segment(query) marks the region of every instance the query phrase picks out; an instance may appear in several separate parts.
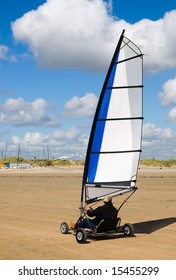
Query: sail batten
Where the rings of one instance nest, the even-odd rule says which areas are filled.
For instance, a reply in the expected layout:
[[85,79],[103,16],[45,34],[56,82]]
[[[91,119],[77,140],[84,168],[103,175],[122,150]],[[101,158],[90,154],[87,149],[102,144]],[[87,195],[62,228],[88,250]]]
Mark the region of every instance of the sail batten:
[[130,60],[140,57],[142,58],[143,54],[139,54],[137,55],[126,59],[113,63],[116,64],[117,64],[128,61],[129,60]]
[[118,86],[114,87],[108,87],[105,89],[119,89],[132,88],[143,88],[143,85],[134,85],[132,86],[122,86],[116,87]]
[[101,119],[97,119],[97,121],[114,121],[121,120],[119,121],[124,120],[143,120],[143,117],[134,117],[132,118],[111,118]]
[[105,154],[120,153],[127,153],[136,152],[140,152],[143,150],[131,150],[125,151],[127,150],[123,151],[108,151],[104,152],[106,151],[102,151],[96,152],[97,151],[92,151],[91,154]]
[[118,43],[113,57],[102,89],[94,118],[87,151],[83,179],[81,202],[84,198],[86,203],[102,199],[104,195],[109,195],[114,196],[131,191],[136,187],[137,174],[140,155],[141,153],[141,145],[143,114],[142,105],[143,75],[142,71],[143,61],[143,56],[139,48],[131,41],[125,37],[123,31]]

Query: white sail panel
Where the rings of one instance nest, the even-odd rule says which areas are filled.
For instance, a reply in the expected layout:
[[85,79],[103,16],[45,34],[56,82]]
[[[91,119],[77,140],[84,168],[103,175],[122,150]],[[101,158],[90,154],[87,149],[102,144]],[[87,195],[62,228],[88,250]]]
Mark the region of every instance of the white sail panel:
[[122,33],[105,80],[95,115],[89,142],[83,179],[83,190],[85,188],[85,199],[87,203],[98,200],[104,195],[110,194],[112,196],[130,191],[135,187],[139,160],[141,149],[142,123],[142,63],[142,55],[140,50],[129,39],[125,38]]
[[123,118],[140,117],[142,114],[142,109],[141,105],[142,101],[141,88],[121,88],[119,89],[113,89],[111,95],[111,96],[108,113],[107,116],[108,119],[117,118]]
[[[142,74],[140,70],[142,61],[141,62],[141,57],[138,57],[138,58],[131,60],[129,60],[124,63],[120,63],[117,65],[115,77],[113,86],[119,86],[117,87],[124,86],[136,86],[142,83]],[[134,70],[135,68],[135,72]]]
[[[141,126],[141,120],[132,120],[134,121],[129,120],[125,120],[120,122],[118,121],[112,121],[106,122],[104,133],[102,141],[101,149],[100,151],[104,152],[108,152],[127,151],[137,150],[140,148],[141,140],[140,128]],[[114,135],[114,131],[118,131],[118,133]],[[116,164],[116,162],[113,163]]]
[[109,195],[113,196],[118,195],[119,191],[121,194],[127,192],[131,189],[130,185],[129,187],[119,186],[115,188],[112,186],[107,186],[107,185],[99,187],[94,187],[90,185],[89,185],[87,189],[87,198],[90,200],[94,199],[96,197],[97,200],[99,200],[103,199],[104,196],[107,195],[107,188],[108,190]]
[[98,166],[94,180],[95,185],[96,184],[98,183],[119,182],[135,180],[136,178],[136,172],[138,165],[139,156],[140,152],[133,153],[129,152],[131,153],[122,153],[104,154],[100,154],[99,159]]

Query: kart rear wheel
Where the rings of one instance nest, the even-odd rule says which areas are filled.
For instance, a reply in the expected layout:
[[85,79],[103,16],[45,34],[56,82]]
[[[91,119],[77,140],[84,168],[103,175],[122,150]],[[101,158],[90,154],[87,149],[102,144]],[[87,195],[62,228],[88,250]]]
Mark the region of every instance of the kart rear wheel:
[[132,224],[128,223],[124,224],[123,228],[123,232],[126,237],[130,237],[134,235],[134,226]]
[[69,227],[67,223],[66,222],[62,222],[60,226],[60,230],[62,234],[67,234],[69,231]]
[[85,243],[87,239],[87,231],[86,233],[85,229],[78,229],[76,232],[76,239],[78,243]]

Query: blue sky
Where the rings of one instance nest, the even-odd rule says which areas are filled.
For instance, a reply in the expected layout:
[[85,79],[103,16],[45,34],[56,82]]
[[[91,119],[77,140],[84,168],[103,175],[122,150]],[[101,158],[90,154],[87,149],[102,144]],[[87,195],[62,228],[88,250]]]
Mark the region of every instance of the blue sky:
[[144,60],[144,113],[143,146],[142,158],[152,158],[167,159],[176,157],[176,47],[176,6],[175,1],[161,1],[159,5],[157,0],[142,1],[134,0],[113,1],[91,0],[50,0],[46,1],[38,0],[1,0],[0,5],[0,150],[1,156],[17,155],[19,144],[22,157],[46,157],[48,149],[50,157],[70,156],[84,159],[93,115],[107,69],[120,34],[125,28],[125,35],[136,43],[145,55]]

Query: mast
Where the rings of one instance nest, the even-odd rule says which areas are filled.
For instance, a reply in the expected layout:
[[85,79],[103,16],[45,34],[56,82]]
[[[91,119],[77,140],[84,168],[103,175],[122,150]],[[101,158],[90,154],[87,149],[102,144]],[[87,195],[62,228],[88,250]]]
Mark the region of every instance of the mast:
[[116,48],[107,73],[102,90],[100,96],[97,106],[93,122],[90,135],[89,141],[87,149],[86,157],[85,161],[85,165],[84,170],[82,184],[81,201],[82,203],[84,198],[84,193],[85,189],[84,186],[86,182],[87,179],[88,167],[90,159],[90,152],[92,144],[93,136],[95,131],[95,127],[96,119],[97,119],[101,104],[103,96],[104,91],[107,85],[109,77],[111,73],[111,70],[113,66],[113,61],[114,61],[117,54],[120,48],[123,38],[125,32],[124,28],[122,32]]

